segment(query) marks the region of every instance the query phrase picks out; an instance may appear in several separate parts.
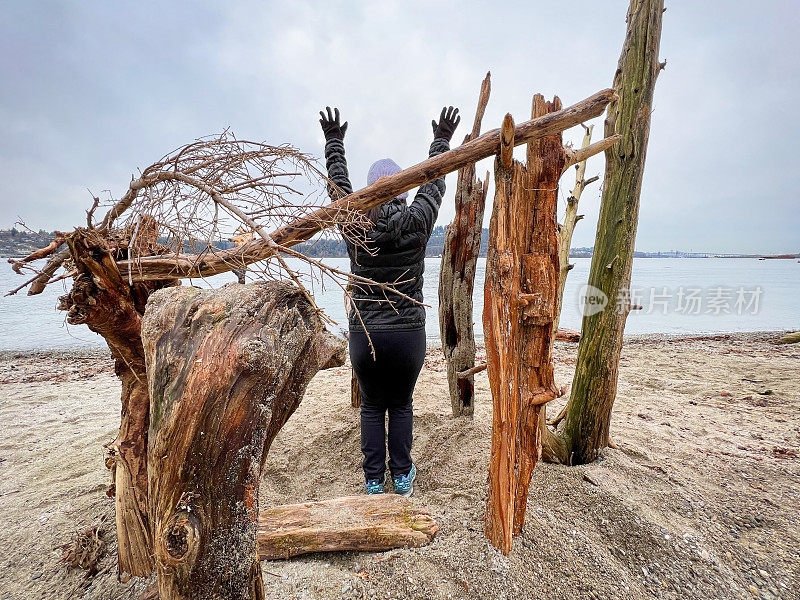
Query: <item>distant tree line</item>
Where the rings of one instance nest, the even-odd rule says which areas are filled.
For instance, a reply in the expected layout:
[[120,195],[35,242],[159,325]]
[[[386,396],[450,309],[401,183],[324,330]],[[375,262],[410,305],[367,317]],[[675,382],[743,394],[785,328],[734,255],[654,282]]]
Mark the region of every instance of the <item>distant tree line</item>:
[[[11,227],[13,228],[0,230],[0,256],[5,257],[26,255],[34,250],[45,246],[53,239],[54,233],[42,230],[32,231]],[[333,237],[323,237],[296,245],[295,249],[309,257],[347,257],[346,245],[342,239]],[[444,251],[445,227],[438,226],[434,230],[427,247],[427,257],[440,257]],[[651,258],[706,257],[711,255],[704,253],[688,253],[674,250],[662,252],[651,252],[635,251],[635,257]],[[591,258],[593,247],[571,248],[570,254],[571,258]],[[201,252],[207,247],[203,244],[184,242],[183,252]],[[481,240],[480,257],[486,257],[489,230],[484,227]],[[216,249],[228,249],[234,246],[232,242],[225,240],[220,240],[214,243]],[[160,238],[159,242],[167,245],[169,240]]]

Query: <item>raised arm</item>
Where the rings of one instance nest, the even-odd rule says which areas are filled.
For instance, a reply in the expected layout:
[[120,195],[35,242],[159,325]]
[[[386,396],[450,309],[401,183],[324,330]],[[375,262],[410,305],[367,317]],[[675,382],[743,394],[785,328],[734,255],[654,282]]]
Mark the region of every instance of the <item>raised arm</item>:
[[[408,215],[412,222],[411,226],[425,236],[425,242],[429,238],[432,232],[445,191],[445,179],[442,177],[421,186],[409,208]],[[454,132],[460,121],[458,114],[458,109],[443,107],[438,124],[434,119],[432,124],[434,139],[429,150],[429,158],[450,150],[449,144]]]
[[339,189],[328,183],[328,193],[333,201],[344,195],[352,193],[352,187],[349,177],[343,141],[348,125],[347,121],[340,125],[340,117],[338,108],[334,108],[333,113],[330,107],[326,107],[327,115],[320,110],[320,124],[325,136],[325,155],[328,177]]

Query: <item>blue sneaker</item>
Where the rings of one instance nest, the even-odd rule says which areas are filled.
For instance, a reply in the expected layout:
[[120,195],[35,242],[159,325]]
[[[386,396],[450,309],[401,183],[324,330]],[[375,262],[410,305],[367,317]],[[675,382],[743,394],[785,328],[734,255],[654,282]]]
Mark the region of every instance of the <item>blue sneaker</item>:
[[368,495],[379,494],[384,494],[385,492],[384,486],[386,479],[385,474],[382,479],[378,479],[366,480],[366,492]]
[[405,497],[409,497],[414,493],[413,484],[416,477],[416,469],[412,462],[411,471],[406,475],[393,478],[395,493],[399,494]]

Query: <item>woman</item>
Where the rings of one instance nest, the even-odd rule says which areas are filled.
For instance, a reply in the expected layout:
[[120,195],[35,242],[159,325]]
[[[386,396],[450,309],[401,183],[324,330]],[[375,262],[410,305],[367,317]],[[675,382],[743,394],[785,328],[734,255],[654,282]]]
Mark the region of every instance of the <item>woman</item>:
[[[364,474],[367,494],[385,493],[386,448],[387,442],[385,416],[388,411],[388,437],[389,467],[396,492],[407,497],[412,494],[416,470],[410,456],[412,437],[412,393],[424,360],[426,347],[425,324],[422,289],[426,245],[433,229],[445,189],[443,177],[420,187],[412,203],[407,206],[405,193],[367,212],[374,228],[367,234],[370,253],[347,241],[351,272],[379,283],[388,283],[416,302],[388,293],[389,303],[381,288],[361,285],[353,289],[354,310],[349,313],[350,357],[361,391],[361,430]],[[326,138],[325,155],[329,179],[346,194],[352,193],[343,144],[347,123],[339,124],[339,110],[327,108],[327,115],[321,111],[320,123]],[[458,109],[442,108],[439,122],[432,121],[434,139],[428,152],[431,157],[449,150],[449,143],[460,120]],[[373,164],[369,171],[367,185],[401,170],[392,159],[382,159]],[[339,194],[331,187],[328,191],[334,199]]]

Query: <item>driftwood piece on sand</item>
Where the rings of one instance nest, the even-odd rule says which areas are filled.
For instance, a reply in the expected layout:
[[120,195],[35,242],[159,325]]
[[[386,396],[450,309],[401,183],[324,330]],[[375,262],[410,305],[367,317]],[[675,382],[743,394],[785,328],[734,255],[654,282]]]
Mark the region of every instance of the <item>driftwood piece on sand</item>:
[[574,330],[563,328],[558,328],[555,337],[556,341],[579,342],[581,336],[580,332]]
[[[558,133],[528,144],[527,167],[514,160],[510,153],[501,151],[495,166],[496,192],[490,228],[490,240],[487,261],[483,319],[488,373],[493,399],[493,419],[486,526],[486,534],[494,546],[508,555],[512,546],[512,536],[520,533],[524,523],[531,473],[540,456],[539,416],[541,405],[559,396],[561,392],[555,383],[551,353],[554,334],[552,324],[556,314],[559,265],[556,212],[558,182],[567,158]],[[560,110],[560,101],[547,102],[538,93],[533,100],[533,118]],[[502,130],[513,136],[513,122],[507,114]]]
[[784,335],[780,338],[777,343],[781,344],[785,344],[800,343],[800,332],[795,332]]
[[368,496],[352,496],[323,501],[279,506],[261,511],[258,526],[258,553],[261,560],[270,560],[287,558],[313,552],[334,551],[378,551],[401,547],[416,547],[428,544],[438,530],[438,526],[429,513],[416,507],[410,500],[396,494],[383,494]]
[[[477,260],[479,256],[486,198],[488,190],[488,175],[482,183],[475,175],[475,163],[459,169],[455,197],[455,217],[446,230],[439,280],[439,318],[442,349],[447,365],[447,373],[453,416],[472,415],[474,411],[474,377],[458,375],[475,367],[475,343],[473,327],[473,303],[472,299]],[[472,131],[465,137],[464,144],[478,137],[484,112],[488,102],[490,90],[490,74],[487,73],[482,85]]]
[[310,380],[318,370],[344,364],[345,342],[326,331],[320,318],[300,290],[282,282],[244,285],[230,284],[214,291],[180,287],[152,294],[141,326],[151,403],[148,458],[149,510],[155,561],[161,600],[186,598],[262,599],[265,595],[257,550],[258,488],[261,469],[272,440],[298,406]]

